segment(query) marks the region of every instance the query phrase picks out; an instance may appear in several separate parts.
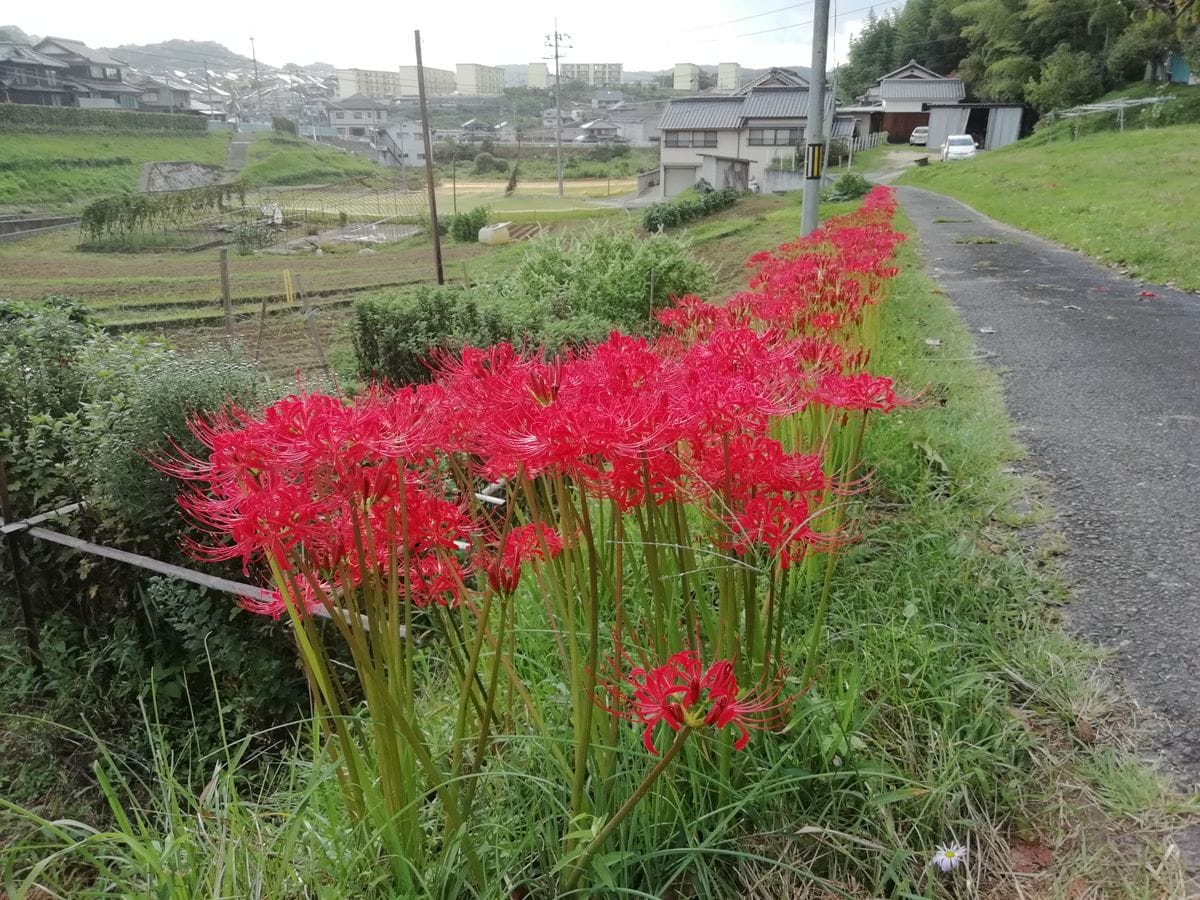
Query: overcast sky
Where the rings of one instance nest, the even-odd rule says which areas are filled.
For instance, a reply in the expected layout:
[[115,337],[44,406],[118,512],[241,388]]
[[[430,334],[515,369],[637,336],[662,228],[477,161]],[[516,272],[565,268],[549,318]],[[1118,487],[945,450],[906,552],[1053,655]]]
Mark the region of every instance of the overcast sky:
[[[421,28],[426,65],[452,69],[457,61],[495,64],[537,61],[549,52],[543,46],[557,14],[560,31],[570,34],[573,47],[564,51],[564,61],[623,63],[627,70],[665,69],[677,62],[708,64],[732,60],[750,68],[811,64],[812,0],[691,0],[687,2],[650,3],[619,0],[588,4],[529,0],[509,5],[490,0],[459,0],[453,4],[359,3],[349,5],[271,0],[204,0],[198,3],[165,3],[160,0],[122,0],[116,5],[84,0],[61,0],[55,3],[16,5],[0,17],[32,34],[74,38],[93,46],[153,43],[174,38],[217,41],[249,57],[253,35],[259,59],[271,64],[325,62],[341,67],[389,69],[414,62],[412,29]],[[845,58],[849,35],[861,29],[870,0],[837,0],[836,40],[831,49],[831,65]],[[902,2],[874,4],[877,13]]]

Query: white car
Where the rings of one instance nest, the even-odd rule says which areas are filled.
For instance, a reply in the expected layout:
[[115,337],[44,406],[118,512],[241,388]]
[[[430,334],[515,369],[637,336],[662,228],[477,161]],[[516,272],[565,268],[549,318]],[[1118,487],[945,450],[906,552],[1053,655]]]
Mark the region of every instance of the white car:
[[953,160],[971,159],[975,157],[977,146],[971,135],[959,134],[961,135],[949,135],[941,148],[941,158],[943,162]]
[[928,126],[917,126],[910,135],[909,142],[910,146],[926,146],[928,134]]

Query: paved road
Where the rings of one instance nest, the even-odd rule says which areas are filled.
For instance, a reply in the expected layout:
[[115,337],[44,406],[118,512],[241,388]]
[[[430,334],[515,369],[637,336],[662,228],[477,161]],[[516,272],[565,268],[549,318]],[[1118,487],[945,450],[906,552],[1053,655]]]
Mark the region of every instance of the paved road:
[[1070,548],[1063,565],[1076,590],[1076,601],[1066,610],[1071,628],[1088,641],[1114,648],[1135,698],[1164,717],[1152,736],[1177,778],[1183,783],[1200,784],[1200,500],[1200,297],[1130,280],[1077,254],[993,221],[955,201],[915,188],[900,188],[898,197],[915,224],[926,263],[1001,372],[1009,407],[1035,467],[1044,476]]

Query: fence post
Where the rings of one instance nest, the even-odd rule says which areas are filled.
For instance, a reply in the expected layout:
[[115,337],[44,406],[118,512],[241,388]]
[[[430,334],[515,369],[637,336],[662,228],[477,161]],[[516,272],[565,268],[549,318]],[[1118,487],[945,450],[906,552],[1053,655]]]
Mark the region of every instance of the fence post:
[[232,352],[234,343],[234,320],[231,293],[231,287],[228,263],[228,248],[221,248],[219,253],[220,276],[222,296],[222,302],[226,325],[228,349]]
[[315,311],[309,299],[305,293],[301,273],[294,276],[295,282],[295,290],[301,300],[307,331],[318,357],[322,369],[328,378],[331,374],[328,362],[324,352],[315,316]]
[[[5,536],[13,577],[22,612],[26,642],[31,662],[37,675],[42,676],[44,671],[37,626],[28,592],[24,580],[22,564],[18,542],[18,532],[9,532]],[[3,456],[0,456],[0,518],[6,524],[12,521],[9,499],[5,462]]]

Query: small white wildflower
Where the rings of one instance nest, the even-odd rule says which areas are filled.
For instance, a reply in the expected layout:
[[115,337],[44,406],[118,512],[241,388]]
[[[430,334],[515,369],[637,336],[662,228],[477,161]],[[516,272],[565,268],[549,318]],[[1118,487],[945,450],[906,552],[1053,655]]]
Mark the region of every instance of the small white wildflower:
[[933,864],[939,867],[942,872],[948,872],[967,862],[968,849],[955,841],[948,845],[938,848],[933,857]]

